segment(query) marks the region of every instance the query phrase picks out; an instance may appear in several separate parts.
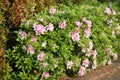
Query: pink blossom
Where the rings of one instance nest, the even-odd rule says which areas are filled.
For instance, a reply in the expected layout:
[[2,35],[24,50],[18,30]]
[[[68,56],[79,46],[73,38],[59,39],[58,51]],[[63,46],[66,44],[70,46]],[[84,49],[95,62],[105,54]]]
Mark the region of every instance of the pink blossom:
[[44,43],[43,41],[41,46],[43,47],[46,47],[46,43],[47,44],[45,40]]
[[88,38],[89,38],[90,34],[91,33],[90,28],[85,28],[84,33],[85,31],[85,37]]
[[44,61],[43,60],[45,54],[42,52],[40,52],[38,56],[37,55],[37,59],[40,61]]
[[85,22],[90,29],[92,25],[92,22],[89,20],[85,20]]
[[103,12],[109,16],[111,13],[111,12],[110,8],[106,7],[105,11]]
[[81,27],[82,25],[83,24],[77,21],[75,23],[77,27]]
[[73,67],[73,62],[72,61],[68,61],[67,64],[67,69],[71,69],[72,65]]
[[109,60],[108,59],[107,64],[112,64],[112,62],[113,61]]
[[26,33],[23,31],[19,31],[19,33],[21,37],[21,39],[27,38],[26,37]]
[[92,49],[93,48],[93,44],[91,40],[89,43],[89,49]]
[[86,20],[85,16],[83,19],[82,17],[82,21],[85,22]]
[[56,11],[56,10],[53,6],[49,11],[49,13],[53,15]]
[[33,26],[35,33],[36,31],[36,35],[44,34],[45,31],[46,33],[46,27],[45,27],[42,25],[35,25]]
[[97,55],[97,51],[96,50],[92,52],[93,58],[94,59],[95,59]]
[[44,19],[42,18],[39,19],[40,22],[44,22]]
[[115,15],[116,15],[116,14],[115,10],[112,10],[112,14]]
[[85,67],[83,66],[81,66],[78,73],[78,76],[83,76],[85,73]]
[[31,37],[30,41],[32,42],[36,42],[37,40],[37,38],[33,37]]
[[92,65],[92,69],[96,69],[97,65],[97,64],[96,60],[94,60]]
[[83,61],[82,65],[84,65],[86,67],[90,66],[89,65],[89,60],[87,59]]
[[110,51],[110,49],[109,48],[105,48],[104,50],[106,53]]
[[34,50],[32,46],[33,45],[29,45],[27,51],[28,53],[33,54],[34,54]]
[[84,52],[85,54],[86,50],[85,48],[84,48],[82,48],[82,52]]
[[49,75],[49,73],[45,72],[43,72],[42,77],[43,78],[48,79]]
[[47,27],[47,30],[53,31],[54,27],[55,26],[51,23],[49,23]]
[[66,23],[65,21],[59,23],[59,28],[64,29],[65,29]]
[[70,32],[70,37],[71,37],[73,41],[79,41],[80,40],[79,31],[76,29]]
[[92,56],[91,55],[91,52],[87,52],[86,55],[88,57]]
[[117,28],[120,32],[120,25],[118,23]]
[[43,68],[47,68],[45,67],[49,64],[42,62],[41,62]]
[[113,29],[112,34],[112,36],[115,36],[115,31]]

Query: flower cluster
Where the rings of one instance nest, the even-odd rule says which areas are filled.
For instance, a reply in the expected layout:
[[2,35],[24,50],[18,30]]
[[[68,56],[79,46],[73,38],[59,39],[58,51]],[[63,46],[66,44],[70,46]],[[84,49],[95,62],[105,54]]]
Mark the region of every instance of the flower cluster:
[[72,65],[73,67],[73,62],[72,61],[68,61],[66,65],[67,65],[67,69],[71,69]]
[[108,16],[112,14],[112,15],[116,15],[115,9],[114,11],[112,8],[106,7],[105,11],[103,12],[108,15]]
[[80,30],[76,29],[70,32],[70,37],[71,37],[73,41],[79,41],[80,40],[79,31]]
[[23,31],[19,31],[19,35],[21,36],[21,40],[22,39],[26,38],[26,33]]

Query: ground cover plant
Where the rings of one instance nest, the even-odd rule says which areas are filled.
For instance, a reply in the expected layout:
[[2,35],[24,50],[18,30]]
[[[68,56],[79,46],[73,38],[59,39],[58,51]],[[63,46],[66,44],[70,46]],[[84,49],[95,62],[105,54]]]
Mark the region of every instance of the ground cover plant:
[[45,10],[40,13],[37,14],[33,14],[35,15],[29,19],[22,22],[21,21],[20,30],[15,32],[18,36],[16,40],[17,40],[18,44],[14,46],[13,50],[7,50],[6,57],[9,62],[11,67],[12,67],[11,75],[10,79],[13,80],[15,79],[20,80],[55,80],[59,79],[59,78],[67,75],[70,76],[82,76],[91,70],[101,65],[111,64],[112,60],[116,60],[120,51],[119,52],[120,46],[120,26],[119,7],[118,7],[116,2],[113,3],[112,2],[110,6],[109,3],[104,3],[102,4],[96,1],[90,2],[87,0],[85,2],[78,4],[74,5],[70,4],[66,6],[67,5],[60,4],[57,6],[52,6],[49,8],[45,8]]

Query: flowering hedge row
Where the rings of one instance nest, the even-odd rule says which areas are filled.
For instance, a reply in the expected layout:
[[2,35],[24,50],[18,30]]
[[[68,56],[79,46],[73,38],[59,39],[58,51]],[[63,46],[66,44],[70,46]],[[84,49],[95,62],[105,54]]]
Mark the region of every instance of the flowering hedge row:
[[62,76],[68,75],[77,76],[75,75],[82,76],[91,70],[102,64],[106,65],[107,64],[111,64],[111,61],[117,59],[117,53],[119,53],[119,45],[120,29],[119,20],[120,18],[118,13],[120,12],[115,11],[118,9],[115,2],[113,5],[113,8],[111,8],[107,7],[107,4],[100,4],[97,2],[95,3],[94,3],[75,5],[66,6],[61,4],[57,6],[51,7],[50,9],[46,9],[42,12],[38,14],[35,14],[34,17],[33,17],[28,20],[21,23],[19,31],[16,31],[18,37],[17,38],[18,44],[14,48],[14,50],[8,50],[8,52],[6,56],[11,65],[13,69],[11,73],[11,79],[34,80],[40,79],[41,80],[47,79],[50,80],[54,80],[58,79]]

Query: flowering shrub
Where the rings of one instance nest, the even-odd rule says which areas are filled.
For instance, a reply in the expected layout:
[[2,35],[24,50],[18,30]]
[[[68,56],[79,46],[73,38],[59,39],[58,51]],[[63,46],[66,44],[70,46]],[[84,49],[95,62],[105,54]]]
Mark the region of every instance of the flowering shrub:
[[[107,65],[105,64],[110,64],[113,59],[117,59],[117,53],[119,53],[119,43],[120,29],[118,12],[116,11],[117,7],[113,8],[113,10],[117,13],[115,14],[111,13],[109,14],[106,9],[108,8],[106,4],[93,3],[85,4],[80,5],[66,6],[61,4],[57,6],[51,7],[50,9],[46,9],[42,12],[38,14],[34,14],[36,15],[25,22],[22,22],[20,26],[20,31],[16,31],[18,37],[17,38],[18,43],[11,52],[9,49],[8,52],[6,56],[10,63],[13,69],[11,79],[34,80],[40,79],[41,80],[47,79],[50,80],[54,80],[58,79],[62,76],[64,76],[67,74],[73,74],[73,76],[82,76],[88,72],[92,69],[96,69],[96,67],[102,64]],[[116,5],[114,2],[113,6]]]

